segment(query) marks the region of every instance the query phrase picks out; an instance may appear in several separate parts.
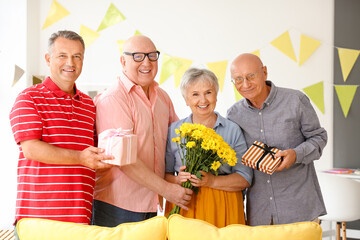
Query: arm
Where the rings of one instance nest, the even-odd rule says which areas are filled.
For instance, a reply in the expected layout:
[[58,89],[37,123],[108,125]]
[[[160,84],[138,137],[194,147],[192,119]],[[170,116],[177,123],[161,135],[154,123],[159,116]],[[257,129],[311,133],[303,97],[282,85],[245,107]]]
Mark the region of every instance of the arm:
[[177,205],[186,210],[189,210],[186,206],[189,202],[191,200],[192,190],[184,188],[177,184],[168,182],[164,179],[160,177],[150,170],[139,158],[135,164],[128,165],[121,167],[121,170],[130,178],[141,185],[146,187],[154,192],[155,192],[164,197],[169,201]]
[[304,141],[293,149],[288,149],[281,151],[274,156],[279,157],[283,157],[283,161],[277,169],[276,171],[280,171],[291,166],[295,163],[304,164],[308,164],[320,158],[322,151],[325,146],[327,142],[327,133],[325,129],[320,126],[319,120],[317,116],[315,111],[306,95],[304,95],[300,98],[299,105],[299,112],[301,128],[301,133],[304,137]]
[[198,179],[195,175],[191,175],[191,179],[192,185],[197,187],[204,186],[220,190],[229,191],[240,191],[250,186],[250,185],[244,177],[237,173],[233,173],[228,175],[224,175],[216,176],[210,173],[205,172],[201,171],[202,175],[202,180]]
[[325,129],[320,126],[319,120],[317,116],[315,111],[306,95],[305,95],[300,99],[300,103],[301,119],[300,118],[301,124],[301,131],[305,139],[305,141],[293,149],[296,153],[296,163],[308,164],[315,160],[319,159],[321,157],[323,148],[324,148],[327,142],[327,133]]
[[37,161],[48,164],[78,165],[83,165],[93,169],[108,168],[112,165],[101,162],[102,160],[113,159],[113,156],[102,155],[98,154],[104,152],[104,150],[99,148],[93,147],[89,147],[81,151],[74,150],[70,149],[61,148],[50,144],[45,142],[38,139],[33,139],[20,142],[21,146],[24,156],[28,159]]

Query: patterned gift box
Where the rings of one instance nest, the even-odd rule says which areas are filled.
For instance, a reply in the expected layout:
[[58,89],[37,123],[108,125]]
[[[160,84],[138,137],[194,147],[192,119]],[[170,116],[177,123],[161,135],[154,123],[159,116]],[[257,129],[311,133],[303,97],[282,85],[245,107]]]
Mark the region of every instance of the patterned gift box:
[[137,135],[132,134],[132,130],[109,129],[99,134],[98,147],[105,149],[104,155],[112,155],[116,158],[112,160],[104,160],[103,162],[120,166],[131,164],[136,162],[137,154]]
[[278,157],[276,158],[273,156],[281,150],[278,149],[273,147],[269,147],[269,146],[263,143],[256,141],[254,141],[253,145],[246,151],[242,158],[242,162],[243,164],[252,168],[263,172],[271,175],[276,169],[280,164],[282,160],[282,157]]

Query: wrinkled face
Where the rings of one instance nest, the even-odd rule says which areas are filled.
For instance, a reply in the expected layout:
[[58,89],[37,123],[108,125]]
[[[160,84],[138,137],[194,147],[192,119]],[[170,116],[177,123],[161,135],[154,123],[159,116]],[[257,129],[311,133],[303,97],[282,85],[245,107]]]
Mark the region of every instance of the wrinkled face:
[[[135,62],[132,55],[122,55],[121,58],[121,62],[123,67],[123,71],[130,80],[144,88],[147,88],[154,80],[158,70],[158,61],[150,61],[147,55],[144,60],[140,62]],[[137,52],[144,53],[155,52],[156,48],[150,39],[146,38],[135,38],[129,43],[124,51],[132,53]]]
[[72,40],[66,39],[62,37],[58,37],[55,41],[49,53],[45,55],[46,61],[50,69],[51,75],[51,79],[59,86],[65,84],[74,84],[77,79],[81,73],[83,64],[84,54],[84,49],[80,41],[76,40]]
[[[251,102],[255,102],[259,100],[259,99],[263,99],[267,97],[266,88],[267,70],[265,66],[263,67],[256,64],[235,64],[231,66],[231,77],[235,82],[235,86],[240,94]],[[242,84],[236,83],[236,79],[242,79]]]
[[191,84],[186,90],[186,94],[185,99],[187,106],[189,106],[194,116],[199,117],[203,117],[210,116],[214,111],[216,106],[217,98],[217,93],[215,87],[211,84],[209,80],[205,79],[198,79],[195,83]]

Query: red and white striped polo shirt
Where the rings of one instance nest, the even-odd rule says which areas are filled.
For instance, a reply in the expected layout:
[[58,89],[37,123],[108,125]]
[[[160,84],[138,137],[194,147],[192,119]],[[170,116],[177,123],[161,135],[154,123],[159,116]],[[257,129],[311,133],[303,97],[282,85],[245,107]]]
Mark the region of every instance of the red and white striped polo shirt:
[[25,158],[19,142],[31,139],[39,139],[50,144],[67,149],[81,150],[94,145],[93,134],[95,115],[95,108],[91,98],[76,89],[76,95],[72,97],[61,89],[48,77],[44,82],[26,89],[18,95],[10,115],[10,121],[15,140],[19,147],[20,151],[18,165],[18,177],[16,211],[16,220],[27,217],[49,219],[86,224],[90,224],[95,177],[95,170],[81,165],[59,165],[47,164]]

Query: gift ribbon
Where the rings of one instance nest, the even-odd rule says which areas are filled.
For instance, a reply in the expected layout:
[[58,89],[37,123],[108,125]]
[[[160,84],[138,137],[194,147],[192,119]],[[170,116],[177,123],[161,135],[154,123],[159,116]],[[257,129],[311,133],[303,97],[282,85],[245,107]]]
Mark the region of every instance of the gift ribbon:
[[253,145],[258,147],[264,150],[263,154],[262,155],[259,159],[256,164],[256,169],[259,170],[259,166],[261,162],[267,154],[270,154],[273,160],[275,160],[274,154],[275,155],[276,153],[272,151],[271,151],[274,147],[269,146],[265,144],[264,143],[264,147],[261,146],[254,143],[253,144]]

